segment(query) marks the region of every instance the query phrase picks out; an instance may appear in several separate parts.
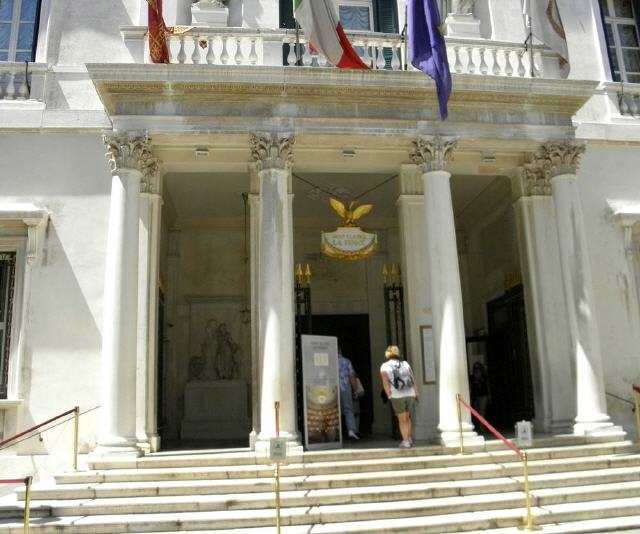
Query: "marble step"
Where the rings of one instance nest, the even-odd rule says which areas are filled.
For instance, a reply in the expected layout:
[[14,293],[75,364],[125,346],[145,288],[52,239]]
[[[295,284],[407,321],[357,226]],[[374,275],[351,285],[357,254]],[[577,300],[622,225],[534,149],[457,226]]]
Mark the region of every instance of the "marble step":
[[[153,453],[140,458],[123,461],[99,461],[89,462],[89,468],[96,470],[135,468],[182,467],[226,466],[233,465],[262,465],[267,463],[265,459],[259,458],[251,451],[232,452],[228,453],[217,451],[194,451],[186,452],[182,451],[178,453]],[[428,456],[436,458],[445,458],[457,456],[458,450],[450,448],[446,449],[440,446],[422,446],[407,450],[395,448],[371,448],[343,449],[332,451],[319,451],[305,452],[299,460],[304,464],[342,461],[371,460],[389,458],[419,456]],[[534,442],[534,446],[526,449],[531,457],[562,455],[578,455],[601,454],[637,447],[630,441],[619,441],[592,443],[585,443],[584,438],[568,435],[566,440],[551,438]],[[473,452],[486,453],[516,457],[500,441],[488,441],[482,450]],[[561,441],[567,442],[560,446]]]
[[[94,499],[121,497],[143,497],[162,496],[235,494],[273,491],[275,484],[272,478],[255,478],[238,480],[139,482],[133,483],[65,484],[61,485],[38,483],[33,486],[31,495],[33,500]],[[440,482],[410,482],[406,472],[392,472],[385,474],[385,486],[390,489],[407,486],[424,491],[430,491],[433,497],[507,491],[513,491],[521,488],[523,476],[468,480],[448,480]],[[640,466],[532,475],[530,481],[532,488],[548,488],[640,480]],[[344,484],[344,479],[327,476],[306,477],[296,476],[281,479],[281,491],[304,490],[315,490],[347,488],[366,493],[382,481],[379,476],[350,477],[348,486]],[[24,488],[17,493],[20,499],[24,499]]]
[[[358,513],[354,507],[365,505],[343,505],[339,506],[287,508],[282,510],[283,525],[299,525],[302,532],[321,534],[358,533],[394,533],[451,534],[476,530],[484,532],[499,528],[515,527],[521,524],[524,512],[521,506],[496,510],[483,509],[478,511],[432,515],[423,515],[422,510],[430,501],[417,501],[413,509],[413,514],[380,517],[380,512],[373,517],[364,510]],[[102,534],[130,532],[142,533],[212,531],[228,532],[238,528],[267,527],[274,528],[274,510],[254,510],[251,514],[229,511],[110,515],[104,516],[75,516],[35,519],[31,522],[31,532],[46,534],[60,533],[77,534]],[[582,521],[640,515],[640,497],[550,505],[544,508],[534,507],[533,511],[537,524],[556,524],[571,521]],[[22,524],[14,521],[0,521],[0,532],[22,534]]]
[[[543,530],[544,534],[605,534],[613,532],[620,534],[640,534],[640,516],[630,516],[626,517],[617,517],[601,519],[592,519],[572,522],[554,523],[545,523]],[[273,526],[253,528],[197,531],[188,531],[192,534],[273,534]],[[523,530],[517,527],[509,527],[505,528],[492,528],[485,530],[464,531],[464,534],[522,534]],[[312,534],[319,531],[313,526],[286,526],[282,528],[282,534]],[[166,534],[185,534],[186,530],[163,533]],[[387,528],[386,530],[374,530],[371,532],[392,532]],[[448,534],[463,534],[462,531]],[[329,531],[324,534],[331,534]]]
[[[329,513],[333,521],[361,520],[375,518],[403,517],[416,514],[427,515],[513,508],[523,505],[525,497],[521,486],[515,490],[496,493],[484,493],[435,497],[430,488],[380,486],[364,492],[356,488],[337,490],[287,491],[281,493],[281,507],[288,508],[307,507],[319,510],[323,518]],[[236,510],[241,514],[252,515],[254,511],[275,508],[275,498],[272,492],[233,495],[175,496],[73,500],[33,501],[31,509],[32,517],[59,517],[85,515],[145,514]],[[546,508],[551,505],[589,501],[601,501],[618,498],[623,494],[626,498],[640,497],[640,481],[560,488],[544,488],[532,491],[533,505]],[[0,511],[0,518],[20,517],[23,513],[21,503],[13,508],[6,507]]]
[[[282,477],[299,476],[315,476],[330,475],[336,477],[343,475],[345,480],[349,480],[355,475],[361,476],[369,472],[374,479],[381,476],[393,478],[399,472],[421,477],[420,482],[467,478],[485,478],[499,476],[519,476],[522,471],[522,462],[501,463],[483,454],[469,456],[461,456],[458,460],[459,464],[446,467],[434,467],[430,457],[398,458],[384,462],[376,461],[350,461],[304,465],[300,464],[283,466],[281,472]],[[265,466],[244,467],[246,466],[175,468],[127,469],[68,473],[54,477],[58,484],[73,484],[86,483],[160,481],[181,480],[211,480],[267,478],[273,477],[273,467]],[[640,465],[640,454],[627,454],[571,457],[529,461],[530,474],[600,469],[615,467]]]

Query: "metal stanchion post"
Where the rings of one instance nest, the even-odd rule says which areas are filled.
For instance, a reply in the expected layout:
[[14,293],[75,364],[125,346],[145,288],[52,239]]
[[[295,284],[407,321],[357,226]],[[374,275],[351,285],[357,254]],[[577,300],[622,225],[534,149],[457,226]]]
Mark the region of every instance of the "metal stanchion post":
[[524,530],[533,531],[543,529],[540,527],[535,525],[533,515],[531,509],[531,497],[528,468],[528,458],[526,452],[522,452],[523,467],[524,475],[524,486],[526,506],[526,516],[524,521],[524,525],[520,528]]
[[24,522],[23,529],[24,534],[29,534],[30,512],[30,504],[31,492],[32,476],[27,476],[24,481],[26,489],[25,494]]
[[458,420],[459,431],[460,441],[460,454],[463,455],[464,453],[463,430],[462,423],[462,416],[460,398],[460,394],[456,394],[456,400]]
[[74,409],[74,428],[73,461],[73,470],[76,471],[78,470],[78,464],[79,430],[79,408],[77,405]]

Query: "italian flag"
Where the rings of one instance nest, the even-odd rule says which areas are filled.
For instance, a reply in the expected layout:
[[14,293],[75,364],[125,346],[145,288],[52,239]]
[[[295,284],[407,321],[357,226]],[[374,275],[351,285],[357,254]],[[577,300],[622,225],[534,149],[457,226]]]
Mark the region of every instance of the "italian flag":
[[328,59],[334,65],[340,68],[363,69],[369,68],[359,57],[352,47],[339,20],[332,0],[293,0],[294,15],[305,35],[314,48]]

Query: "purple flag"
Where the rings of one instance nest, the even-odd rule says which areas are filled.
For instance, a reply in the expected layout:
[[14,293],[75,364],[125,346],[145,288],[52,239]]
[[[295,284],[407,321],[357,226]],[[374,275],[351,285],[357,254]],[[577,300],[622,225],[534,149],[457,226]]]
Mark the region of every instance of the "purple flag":
[[412,65],[433,78],[436,84],[441,119],[445,120],[448,114],[447,107],[448,100],[451,93],[452,85],[444,38],[441,31],[441,22],[440,15],[436,0],[408,0],[408,37],[409,59]]

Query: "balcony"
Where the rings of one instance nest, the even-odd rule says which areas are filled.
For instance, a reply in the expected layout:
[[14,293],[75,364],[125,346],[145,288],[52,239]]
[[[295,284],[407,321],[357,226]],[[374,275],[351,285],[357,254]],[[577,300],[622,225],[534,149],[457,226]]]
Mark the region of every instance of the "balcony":
[[[193,27],[181,34],[169,36],[170,63],[185,64],[283,66],[330,67],[326,59],[311,50],[302,34],[297,39],[295,30],[279,29],[275,30],[243,28],[207,28]],[[446,44],[451,71],[458,74],[469,74],[526,78],[531,77],[531,57],[522,44],[480,39],[458,39],[448,38]],[[405,45],[398,34],[354,32],[348,35],[356,50],[365,63],[375,70],[404,70]],[[557,79],[561,78],[558,56],[548,48],[540,46],[533,49],[533,68],[535,77]],[[123,38],[136,63],[149,63],[146,27],[137,26],[121,27]],[[296,40],[299,44],[296,54]]]

